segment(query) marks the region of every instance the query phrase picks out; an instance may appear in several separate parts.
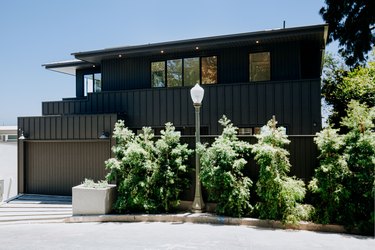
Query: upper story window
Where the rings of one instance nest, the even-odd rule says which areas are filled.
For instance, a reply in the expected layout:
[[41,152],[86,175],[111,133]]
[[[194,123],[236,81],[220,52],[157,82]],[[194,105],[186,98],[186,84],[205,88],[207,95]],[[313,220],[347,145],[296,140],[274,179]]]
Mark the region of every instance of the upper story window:
[[167,86],[170,87],[177,87],[182,86],[182,59],[177,59],[173,60],[168,60],[167,63]]
[[217,83],[217,56],[213,56],[209,57],[197,57],[180,59],[176,59],[164,61],[151,62],[151,87],[163,87],[167,86],[170,87],[193,86],[198,83],[207,84],[213,84]]
[[250,81],[269,81],[270,79],[270,52],[263,52],[259,53],[250,53],[249,56],[249,63]]
[[215,56],[211,56],[213,57],[203,57],[201,58],[202,66],[202,84],[213,84],[217,83],[217,57]]
[[101,73],[96,73],[92,74],[85,74],[84,77],[84,96],[87,96],[87,93],[100,92],[101,92],[102,88]]
[[193,86],[198,83],[199,85],[200,81],[200,76],[199,67],[200,65],[198,56],[194,58],[185,58],[184,61],[184,85],[187,86]]
[[165,81],[165,61],[161,61],[159,62],[152,62],[151,65],[151,83],[152,87],[164,87],[166,86]]

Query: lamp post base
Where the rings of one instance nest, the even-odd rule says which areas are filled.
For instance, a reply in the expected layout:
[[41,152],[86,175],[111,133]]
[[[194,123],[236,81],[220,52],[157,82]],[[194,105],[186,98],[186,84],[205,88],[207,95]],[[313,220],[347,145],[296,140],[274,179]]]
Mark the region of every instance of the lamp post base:
[[192,202],[192,207],[191,211],[194,213],[199,213],[204,212],[205,205],[203,201],[202,196],[198,196],[200,197],[195,197],[193,203]]

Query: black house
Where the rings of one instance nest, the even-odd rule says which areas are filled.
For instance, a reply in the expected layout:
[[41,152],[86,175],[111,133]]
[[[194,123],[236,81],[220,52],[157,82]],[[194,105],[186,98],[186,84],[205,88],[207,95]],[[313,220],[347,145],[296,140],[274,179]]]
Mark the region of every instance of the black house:
[[157,135],[166,122],[172,122],[183,136],[189,137],[194,134],[194,111],[189,91],[198,82],[205,90],[201,114],[201,135],[216,135],[221,132],[218,121],[224,113],[240,128],[239,133],[250,137],[274,115],[282,126],[286,127],[291,139],[296,141],[296,150],[291,149],[292,161],[298,165],[309,165],[309,170],[296,171],[301,178],[310,178],[312,165],[316,161],[311,137],[321,129],[320,77],[328,27],[327,25],[308,26],[203,38],[73,53],[74,60],[43,65],[47,69],[76,76],[76,97],[55,101],[42,103],[42,117],[18,117],[19,136],[23,133],[26,139],[19,140],[18,167],[20,193],[71,194],[71,187],[81,182],[85,177],[97,179],[101,179],[105,176],[104,161],[111,157],[111,147],[114,143],[110,138],[115,122],[119,119],[124,119],[127,126],[135,131],[139,130],[143,126],[151,126]]

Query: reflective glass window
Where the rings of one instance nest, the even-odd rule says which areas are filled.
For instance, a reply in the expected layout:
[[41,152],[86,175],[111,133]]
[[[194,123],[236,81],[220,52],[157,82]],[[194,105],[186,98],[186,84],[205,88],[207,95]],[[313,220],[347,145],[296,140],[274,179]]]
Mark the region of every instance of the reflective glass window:
[[182,86],[182,59],[177,59],[173,60],[168,60],[167,63],[167,83],[168,87],[173,87]]
[[164,61],[161,61],[157,62],[152,62],[151,65],[151,83],[152,87],[165,87],[165,63]]
[[250,77],[250,81],[269,81],[270,79],[270,52],[262,52],[260,53],[253,53],[249,54],[249,58],[250,66],[249,64]]
[[102,90],[102,84],[101,77],[101,73],[97,73],[93,74],[88,74],[84,75],[84,96],[87,96],[88,93],[99,92],[103,91]]
[[185,58],[184,61],[184,86],[193,86],[198,83],[199,85],[200,81],[199,62],[199,58],[197,57],[195,58]]
[[95,74],[94,75],[94,86],[93,88],[94,92],[101,92],[102,90],[102,86],[101,73],[97,73]]
[[202,84],[213,84],[217,83],[217,57],[215,56],[211,56],[213,57],[202,57],[201,60],[201,64],[202,80]]

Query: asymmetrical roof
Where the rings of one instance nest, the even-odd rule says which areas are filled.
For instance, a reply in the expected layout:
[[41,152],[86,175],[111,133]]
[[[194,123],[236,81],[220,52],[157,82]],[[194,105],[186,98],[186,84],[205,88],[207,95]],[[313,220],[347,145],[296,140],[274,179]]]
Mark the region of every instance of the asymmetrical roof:
[[317,25],[289,28],[267,30],[261,31],[227,35],[209,37],[183,40],[131,46],[118,47],[89,51],[72,53],[76,60],[46,64],[42,65],[47,69],[70,74],[74,74],[75,69],[90,67],[94,65],[100,65],[101,61],[107,59],[123,57],[135,57],[155,55],[162,53],[176,53],[187,52],[197,50],[207,50],[232,47],[249,46],[259,44],[263,45],[273,43],[293,41],[301,41],[305,40],[317,42],[324,50],[328,32],[328,24]]

